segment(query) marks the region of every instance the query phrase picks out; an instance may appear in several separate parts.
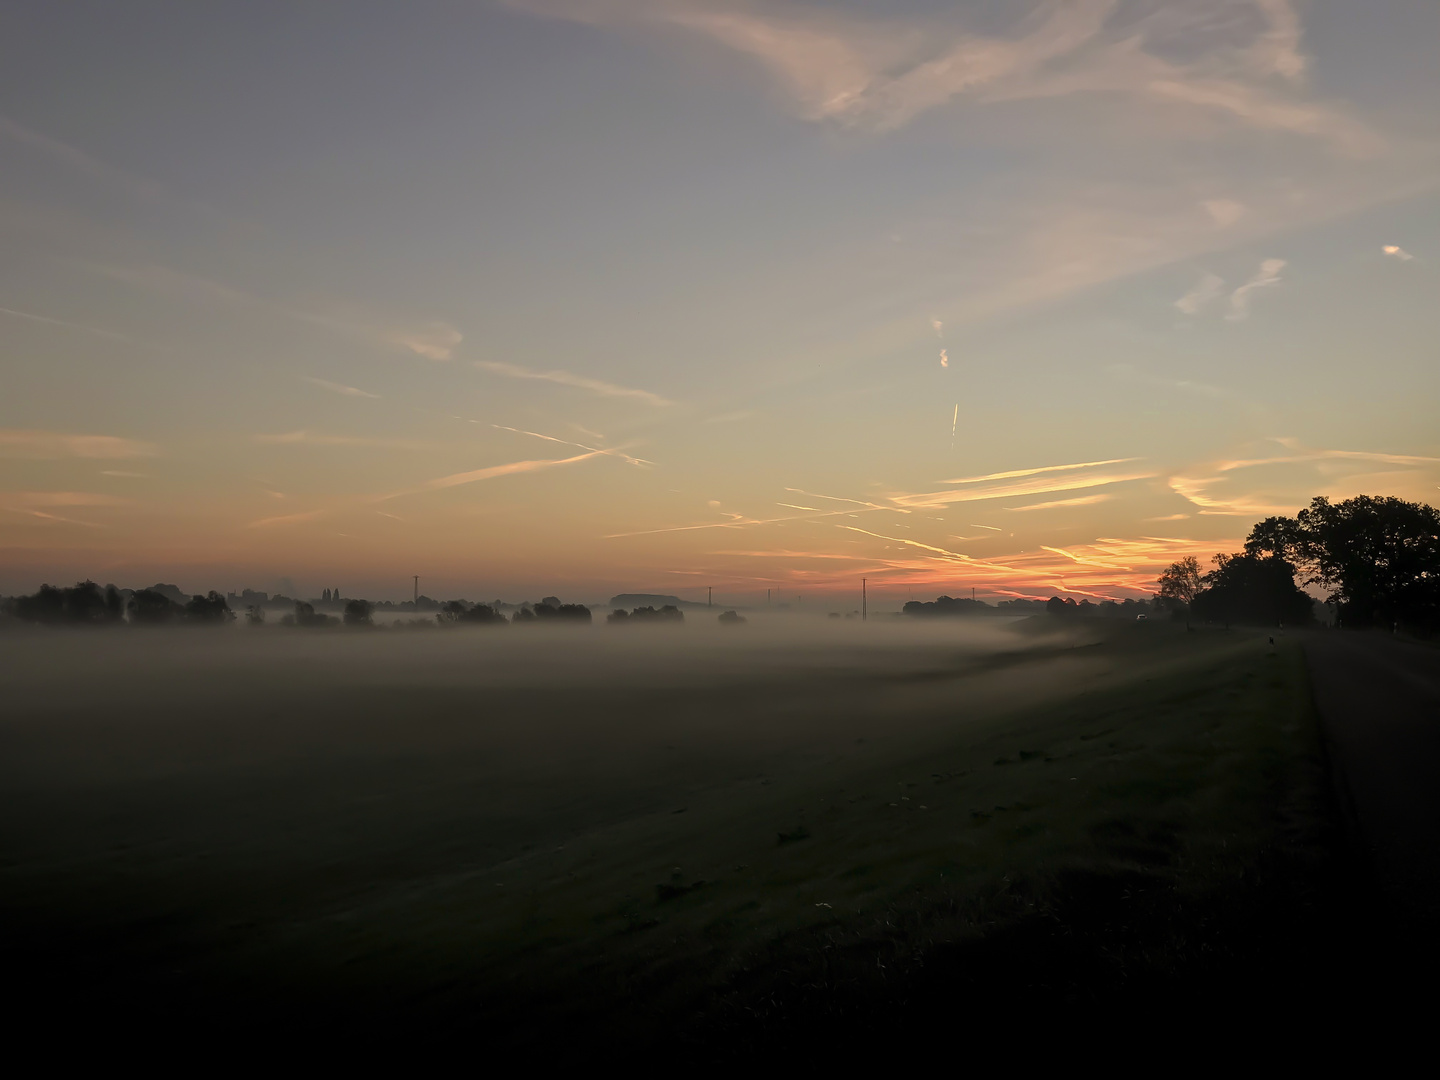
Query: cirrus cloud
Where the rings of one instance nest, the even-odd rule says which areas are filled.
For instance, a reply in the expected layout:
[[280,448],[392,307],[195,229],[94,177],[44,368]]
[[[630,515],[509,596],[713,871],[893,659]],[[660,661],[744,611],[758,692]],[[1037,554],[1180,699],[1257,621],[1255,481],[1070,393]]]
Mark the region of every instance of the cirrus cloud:
[[606,382],[562,370],[538,371],[506,363],[489,361],[475,361],[474,366],[481,370],[515,379],[544,381],[585,390],[598,396],[636,399],[658,407],[670,407],[674,402],[650,391]]
[[30,429],[0,429],[0,457],[39,459],[85,458],[90,459],[117,459],[158,456],[160,450],[152,443],[117,436],[74,434]]

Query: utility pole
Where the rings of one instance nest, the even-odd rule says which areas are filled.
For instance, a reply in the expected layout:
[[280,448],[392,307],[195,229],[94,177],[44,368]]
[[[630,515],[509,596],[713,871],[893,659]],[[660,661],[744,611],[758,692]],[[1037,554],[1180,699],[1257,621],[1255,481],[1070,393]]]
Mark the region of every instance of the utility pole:
[[868,617],[868,606],[867,579],[862,578],[862,621],[866,621]]
[[707,607],[713,607],[713,587],[707,586]]
[[418,575],[414,575],[414,594],[413,599],[418,607]]
[[769,588],[767,588],[767,607],[771,606],[771,594],[772,590]]

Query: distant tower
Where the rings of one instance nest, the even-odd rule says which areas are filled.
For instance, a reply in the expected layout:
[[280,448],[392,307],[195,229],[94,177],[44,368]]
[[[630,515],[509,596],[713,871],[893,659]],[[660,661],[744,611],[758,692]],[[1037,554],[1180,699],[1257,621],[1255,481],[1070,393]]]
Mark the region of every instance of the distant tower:
[[767,608],[771,603],[771,594],[772,590],[769,588],[767,588]]
[[862,578],[862,622],[868,618],[868,604],[867,579]]
[[413,575],[414,585],[414,594],[413,598],[415,603],[418,604],[418,575]]
[[707,607],[713,607],[713,587],[707,587]]

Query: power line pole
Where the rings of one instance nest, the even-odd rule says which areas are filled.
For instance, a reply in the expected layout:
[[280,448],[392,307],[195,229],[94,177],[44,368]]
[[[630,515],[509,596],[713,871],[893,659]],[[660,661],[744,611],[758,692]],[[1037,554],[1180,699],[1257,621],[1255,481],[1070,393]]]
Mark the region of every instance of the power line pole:
[[868,583],[867,579],[862,578],[862,621],[866,621],[868,617],[868,594],[867,589]]
[[418,575],[414,575],[414,593],[413,600],[418,607]]
[[713,607],[713,587],[707,586],[707,607]]

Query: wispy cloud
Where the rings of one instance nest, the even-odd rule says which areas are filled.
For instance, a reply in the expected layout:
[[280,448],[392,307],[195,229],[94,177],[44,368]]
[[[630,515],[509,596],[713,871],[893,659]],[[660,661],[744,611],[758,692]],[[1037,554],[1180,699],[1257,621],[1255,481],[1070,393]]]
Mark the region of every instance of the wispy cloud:
[[1040,475],[1007,483],[992,482],[946,491],[915,493],[892,493],[887,497],[897,506],[910,509],[937,509],[957,503],[983,501],[1001,498],[1085,489],[1151,478],[1157,474],[1148,471],[1102,472],[1079,476],[1059,477]]
[[1078,463],[1072,463],[1019,470],[1006,471],[941,481],[943,483],[955,485],[971,484],[1050,473],[1068,471],[1134,462],[1141,459],[1133,457],[1117,459],[1109,459]]
[[124,470],[102,470],[101,475],[118,478],[131,478],[135,479],[144,478],[149,478],[149,474]]
[[105,339],[137,344],[144,344],[129,336],[118,332],[95,327],[86,324],[0,306],[0,313],[10,317],[80,332]]
[[1034,511],[1077,506],[1092,505],[1114,499],[1114,494],[1096,494],[1094,495],[1045,502],[1019,507],[1005,507],[1004,509],[1015,512]]
[[68,491],[24,491],[20,492],[0,493],[0,505],[31,507],[69,507],[80,506],[93,507],[125,505],[130,500],[105,494]]
[[476,361],[474,366],[481,370],[511,378],[543,381],[578,388],[603,397],[633,398],[654,406],[663,407],[674,405],[673,401],[646,390],[622,386],[586,377],[562,370],[538,371],[506,363],[487,361]]
[[259,434],[254,436],[255,441],[263,444],[276,445],[348,446],[414,450],[426,448],[433,445],[422,441],[387,439],[359,436],[331,435],[302,430],[287,433]]
[[965,14],[939,8],[934,14],[907,18],[892,12],[865,20],[832,5],[808,3],[761,7],[739,0],[507,0],[513,6],[539,14],[595,24],[628,23],[697,35],[767,68],[805,118],[881,130],[900,127],[925,112],[958,100],[992,102],[1088,94],[1118,95],[1227,117],[1232,123],[1320,139],[1350,154],[1373,147],[1375,138],[1340,108],[1305,98],[1306,56],[1300,51],[1301,25],[1289,0],[1221,0],[1205,5],[1166,4],[1121,5],[1111,0],[1071,0],[1030,6],[1001,34],[983,34],[965,27]]
[[1224,283],[1223,279],[1215,274],[1206,272],[1191,290],[1174,302],[1174,306],[1186,315],[1195,315],[1217,298]]
[[1188,393],[1211,398],[1223,398],[1233,396],[1230,392],[1220,387],[1191,380],[1179,380],[1152,376],[1138,369],[1133,365],[1124,363],[1108,364],[1105,369],[1109,374],[1126,381],[1176,389]]
[[599,448],[540,433],[498,424],[490,424],[493,428],[561,444],[596,453],[618,457],[630,464],[643,467],[654,465],[652,461],[635,457],[625,452],[623,448]]
[[317,509],[311,511],[263,518],[250,522],[247,528],[267,528],[295,524],[299,524],[316,520],[324,516],[328,511],[324,509]]
[[72,145],[39,132],[4,116],[0,116],[0,138],[22,144],[93,178],[124,190],[132,196],[148,202],[162,202],[166,196],[160,186],[147,179],[115,167]]
[[1178,471],[1168,477],[1169,488],[1192,504],[1202,516],[1260,517],[1275,514],[1291,514],[1318,493],[1342,498],[1361,493],[1364,481],[1377,479],[1369,466],[1380,465],[1395,467],[1381,477],[1393,492],[1417,498],[1428,479],[1440,475],[1440,458],[1379,452],[1330,449],[1305,450],[1287,439],[1293,452],[1281,455],[1244,457],[1215,461]]
[[936,554],[948,560],[967,563],[976,562],[972,557],[939,546],[927,544],[907,538],[899,538],[873,532],[856,527],[841,524],[835,527],[848,531],[859,533],[880,539]]
[[1240,220],[1247,212],[1247,207],[1240,202],[1230,199],[1204,199],[1201,204],[1216,225],[1221,228],[1227,228]]
[[1384,254],[1400,261],[1412,261],[1414,256],[1397,245],[1385,245],[1381,248]]
[[75,264],[90,273],[154,294],[193,303],[261,311],[280,318],[297,321],[386,349],[402,349],[431,360],[446,361],[452,359],[455,349],[463,340],[463,334],[455,327],[443,321],[403,324],[347,309],[341,314],[305,309],[263,297],[190,271],[153,263],[110,263],[82,261]]
[[84,435],[25,429],[0,429],[0,457],[42,459],[84,458],[93,459],[117,459],[158,456],[160,450],[154,444],[133,439],[100,435]]
[[757,414],[754,410],[737,410],[706,418],[704,422],[707,424],[713,424],[734,422],[748,418]]
[[1273,287],[1280,283],[1280,273],[1287,264],[1285,260],[1277,258],[1269,258],[1262,261],[1259,268],[1251,278],[1232,293],[1230,299],[1230,310],[1226,318],[1232,321],[1242,320],[1248,316],[1251,294],[1257,290]]
[[56,515],[48,512],[29,508],[17,508],[5,507],[14,512],[37,519],[46,524],[59,524],[74,525],[92,529],[97,529],[105,527],[97,523]]
[[91,262],[81,262],[79,266],[92,273],[145,291],[191,301],[217,305],[234,306],[264,305],[266,302],[243,291],[200,275],[158,264],[144,263],[123,264]]
[[388,336],[390,341],[422,357],[437,361],[450,361],[453,357],[454,351],[463,340],[463,336],[458,329],[446,323],[436,322],[413,328],[391,331]]
[[373,399],[380,399],[381,395],[369,392],[353,387],[310,376],[301,376],[302,380],[310,384],[340,395]]
[[563,459],[546,459],[519,461],[452,474],[428,481],[423,486],[423,490],[436,490],[493,479],[500,477],[540,471],[562,467],[605,455],[605,451],[593,451]]

